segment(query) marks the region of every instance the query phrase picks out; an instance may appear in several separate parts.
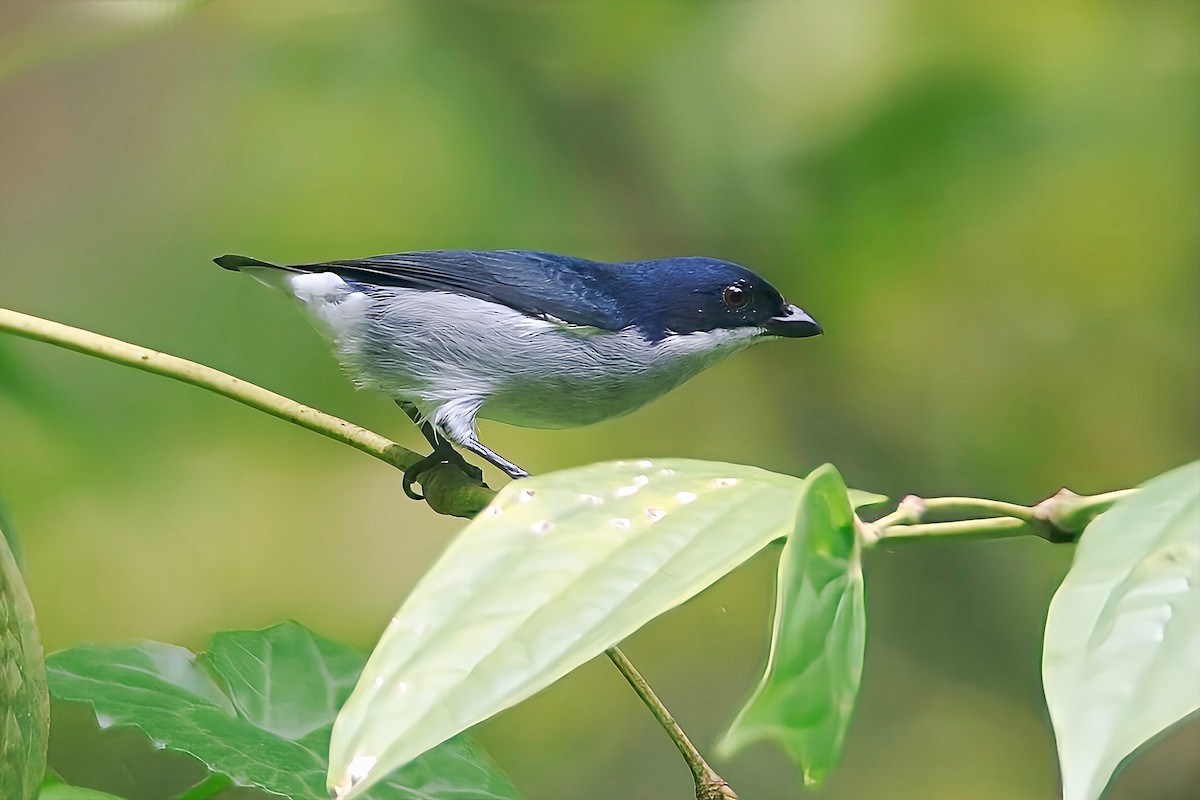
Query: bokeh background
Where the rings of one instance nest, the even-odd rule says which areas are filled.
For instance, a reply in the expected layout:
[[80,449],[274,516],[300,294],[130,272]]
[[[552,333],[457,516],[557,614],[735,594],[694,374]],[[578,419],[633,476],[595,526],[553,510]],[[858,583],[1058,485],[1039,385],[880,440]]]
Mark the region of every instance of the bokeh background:
[[[822,321],[826,337],[753,348],[632,416],[579,431],[539,432],[483,423],[484,441],[534,472],[618,457],[676,456],[750,463],[796,475],[833,461],[855,486],[891,494],[966,494],[1034,502],[1064,485],[1085,493],[1129,486],[1195,457],[1200,436],[1200,4],[1192,2],[417,2],[284,0],[7,2],[0,6],[0,303],[204,362],[415,445],[421,440],[385,397],[351,390],[319,337],[284,299],[208,261],[227,251],[298,262],[426,248],[532,248],[614,260],[703,253],[749,264]],[[22,539],[46,647],[149,638],[202,647],[210,632],[297,619],[324,634],[368,648],[407,591],[461,524],[403,498],[397,473],[357,452],[199,390],[50,347],[0,338],[0,494]],[[1054,798],[1058,791],[1053,742],[1039,687],[1040,634],[1049,598],[1070,562],[1070,548],[1014,541],[873,551],[866,562],[870,632],[864,687],[842,765],[814,798]],[[669,744],[608,663],[594,663],[478,729],[478,735],[531,800],[687,798],[691,783]],[[749,691],[766,655],[774,566],[770,552],[636,635],[626,648],[692,735],[710,745]],[[1200,779],[1200,726],[1193,722],[1165,737],[1118,778],[1113,799],[1195,798]],[[765,744],[717,767],[745,799],[810,796],[783,757]]]

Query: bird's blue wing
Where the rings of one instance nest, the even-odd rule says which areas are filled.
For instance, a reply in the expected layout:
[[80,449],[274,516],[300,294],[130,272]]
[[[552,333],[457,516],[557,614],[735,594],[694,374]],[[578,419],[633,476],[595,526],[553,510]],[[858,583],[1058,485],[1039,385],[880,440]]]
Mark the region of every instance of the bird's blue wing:
[[452,292],[503,304],[528,315],[557,320],[572,325],[618,330],[633,323],[614,295],[617,265],[534,251],[485,251],[447,250],[401,253],[361,259],[298,266],[304,271],[329,271],[358,283]]

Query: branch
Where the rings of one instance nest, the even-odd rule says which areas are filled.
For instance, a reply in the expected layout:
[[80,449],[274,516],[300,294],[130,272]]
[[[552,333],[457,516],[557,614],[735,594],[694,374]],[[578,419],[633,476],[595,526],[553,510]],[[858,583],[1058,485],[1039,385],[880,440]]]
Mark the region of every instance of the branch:
[[[1039,536],[1052,543],[1076,542],[1090,522],[1120,499],[1134,493],[1134,488],[1085,497],[1063,488],[1055,495],[1033,506],[1028,506],[979,498],[951,497],[925,499],[912,495],[905,497],[896,510],[874,522],[859,522],[859,532],[865,548],[883,542],[894,543],[934,537],[967,540],[1006,538],[1027,535]],[[941,518],[960,517],[950,521]]]
[[[420,460],[421,456],[381,435],[204,365],[84,330],[6,309],[0,308],[0,330],[30,339],[48,343],[144,371],[164,376],[208,390],[353,447],[404,471]],[[472,482],[459,470],[449,465],[440,465],[423,474],[422,487],[431,508],[442,514],[470,518],[484,508],[495,493],[486,487]]]
[[613,646],[606,653],[670,737],[687,763],[693,775],[697,800],[738,800],[737,796],[729,785],[710,767],[665,706],[659,699],[645,679],[619,647]]
[[[204,365],[77,328],[6,309],[0,308],[0,331],[51,344],[203,388],[355,448],[404,471],[420,460],[421,456],[376,433]],[[732,790],[708,765],[639,672],[617,646],[605,651],[684,756],[695,779],[698,800],[738,800]],[[484,508],[496,494],[485,486],[473,483],[455,466],[441,464],[422,473],[421,488],[431,509],[441,514],[471,518]]]

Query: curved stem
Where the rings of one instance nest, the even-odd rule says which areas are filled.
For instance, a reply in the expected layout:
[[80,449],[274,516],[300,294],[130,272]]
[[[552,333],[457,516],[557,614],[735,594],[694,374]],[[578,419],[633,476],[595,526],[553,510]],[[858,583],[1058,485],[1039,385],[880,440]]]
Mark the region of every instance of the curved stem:
[[[1093,519],[1121,499],[1134,493],[1135,489],[1120,490],[1092,496],[1082,496],[1065,489],[1032,507],[981,498],[953,497],[933,498],[905,497],[894,511],[874,522],[858,524],[863,547],[874,546],[884,541],[891,543],[936,537],[968,540],[1004,538],[1033,534],[1053,543],[1075,542]],[[956,519],[934,521],[947,517],[960,517]]]
[[1029,507],[1011,503],[978,498],[959,497],[925,498],[909,495],[902,500],[895,511],[878,520],[874,524],[881,530],[901,525],[909,525],[919,522],[929,521],[936,516],[963,517],[1005,516],[1031,522],[1034,517],[1034,510]]
[[[0,331],[51,344],[203,388],[355,448],[404,471],[423,457],[376,433],[204,365],[74,327],[6,309],[0,308]],[[709,766],[640,673],[616,645],[606,653],[679,749],[696,779],[697,800],[738,800],[732,790]],[[484,508],[496,493],[486,487],[470,483],[459,469],[435,467],[422,475],[422,487],[429,505],[438,513],[471,518]]]
[[620,648],[615,646],[606,651],[607,655],[646,705],[659,723],[668,734],[687,763],[693,775],[698,800],[737,800],[737,796],[729,786],[709,765],[644,678]]
[[956,517],[973,516],[1003,516],[1012,517],[1029,522],[1034,519],[1034,509],[1017,504],[980,498],[956,497],[942,497],[923,500],[927,515],[944,515]]
[[965,520],[923,524],[891,525],[884,530],[879,540],[888,544],[941,537],[950,537],[961,540],[975,540],[1005,538],[1028,535],[1032,532],[1029,523],[1013,517],[999,517],[979,520]]
[[[0,307],[0,330],[30,339],[44,342],[200,387],[353,447],[404,471],[421,460],[421,456],[381,435],[215,369],[191,361],[88,331]],[[427,497],[431,506],[440,513],[471,518],[495,495],[490,489],[467,481],[457,469],[434,469],[428,474]]]

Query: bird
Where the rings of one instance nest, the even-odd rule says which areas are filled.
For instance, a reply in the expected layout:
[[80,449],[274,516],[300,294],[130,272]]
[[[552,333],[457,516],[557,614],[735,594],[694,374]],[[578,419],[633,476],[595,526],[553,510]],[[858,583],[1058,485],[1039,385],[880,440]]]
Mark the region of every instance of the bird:
[[785,301],[777,289],[746,267],[716,258],[690,256],[612,263],[528,250],[430,250],[309,264],[285,265],[232,254],[213,259],[223,269],[244,273],[298,300],[334,348],[345,373],[360,388],[376,388],[391,397],[419,428],[434,451],[405,473],[404,492],[420,500],[412,485],[427,468],[451,462],[479,482],[483,472],[465,461],[454,445],[483,458],[515,480],[529,474],[479,441],[476,422],[480,417],[528,428],[566,428],[586,425],[630,413],[739,350],[765,339],[811,337],[824,333],[820,324],[804,310]]

